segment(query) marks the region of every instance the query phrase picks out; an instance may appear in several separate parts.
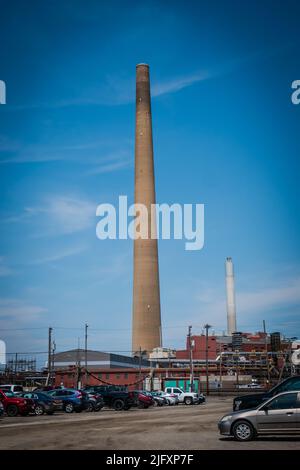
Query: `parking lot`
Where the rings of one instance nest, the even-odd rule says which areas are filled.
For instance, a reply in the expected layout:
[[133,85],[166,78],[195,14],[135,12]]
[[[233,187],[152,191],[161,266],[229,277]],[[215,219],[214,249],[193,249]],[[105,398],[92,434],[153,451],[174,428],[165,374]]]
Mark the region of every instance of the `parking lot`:
[[251,442],[240,443],[229,438],[220,436],[217,429],[218,419],[224,414],[231,410],[232,399],[211,397],[205,405],[191,406],[182,405],[170,407],[142,409],[134,409],[118,412],[106,409],[96,413],[83,412],[79,414],[57,413],[51,417],[46,415],[10,418],[6,417],[0,420],[0,449],[103,449],[107,450],[152,449],[188,449],[192,450],[203,449],[300,449],[300,437],[286,437],[273,436],[263,437]]

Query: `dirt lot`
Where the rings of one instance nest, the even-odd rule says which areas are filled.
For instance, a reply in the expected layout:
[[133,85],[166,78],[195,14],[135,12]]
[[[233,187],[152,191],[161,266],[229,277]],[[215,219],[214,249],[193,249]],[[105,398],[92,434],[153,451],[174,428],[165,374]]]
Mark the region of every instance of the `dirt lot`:
[[217,429],[217,422],[220,417],[231,409],[232,399],[209,398],[205,405],[193,406],[180,405],[175,407],[154,408],[146,410],[132,409],[128,411],[117,412],[109,410],[103,410],[98,413],[85,413],[68,415],[64,413],[58,413],[54,416],[3,418],[0,422],[0,449],[103,449],[107,450],[136,449],[154,450],[173,449],[188,449],[192,450],[203,449],[300,449],[300,437],[280,437],[276,436],[262,437],[252,442],[246,443],[235,442],[231,438],[221,437]]

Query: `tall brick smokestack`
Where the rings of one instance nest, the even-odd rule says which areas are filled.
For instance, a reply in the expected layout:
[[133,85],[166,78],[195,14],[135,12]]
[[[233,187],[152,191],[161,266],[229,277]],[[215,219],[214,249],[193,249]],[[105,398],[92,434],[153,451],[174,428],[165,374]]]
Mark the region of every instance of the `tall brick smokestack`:
[[135,204],[144,204],[148,210],[148,238],[139,238],[134,240],[134,268],[133,301],[132,349],[134,354],[149,354],[152,349],[162,345],[161,332],[160,295],[159,280],[158,253],[157,240],[150,237],[151,225],[156,229],[156,221],[153,213],[151,221],[151,204],[155,204],[155,186],[153,152],[152,129],[149,68],[148,64],[137,64],[136,69],[136,123],[135,146]]

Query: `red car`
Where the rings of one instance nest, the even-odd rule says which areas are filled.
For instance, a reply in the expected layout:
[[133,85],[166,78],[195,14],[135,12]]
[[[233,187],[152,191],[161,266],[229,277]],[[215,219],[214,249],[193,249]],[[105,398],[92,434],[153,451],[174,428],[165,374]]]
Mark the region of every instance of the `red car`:
[[8,416],[13,417],[19,414],[23,416],[27,416],[30,412],[34,412],[34,400],[15,396],[12,392],[8,392],[4,393],[0,388],[0,400],[4,406],[4,410]]
[[154,400],[152,396],[146,392],[140,391],[139,392],[138,390],[133,392],[134,397],[136,406],[143,408],[149,408],[149,406],[153,406],[154,404]]

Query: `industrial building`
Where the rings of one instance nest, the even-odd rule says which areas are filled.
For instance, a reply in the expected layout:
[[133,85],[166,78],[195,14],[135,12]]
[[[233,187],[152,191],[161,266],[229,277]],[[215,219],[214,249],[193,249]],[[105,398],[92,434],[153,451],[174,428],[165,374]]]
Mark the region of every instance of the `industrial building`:
[[89,350],[85,351],[84,349],[76,349],[54,354],[52,361],[53,367],[54,370],[61,369],[65,369],[71,367],[80,366],[90,368],[94,370],[110,368],[131,368],[135,369],[141,366],[148,367],[150,362],[141,358],[121,355],[112,353]]

